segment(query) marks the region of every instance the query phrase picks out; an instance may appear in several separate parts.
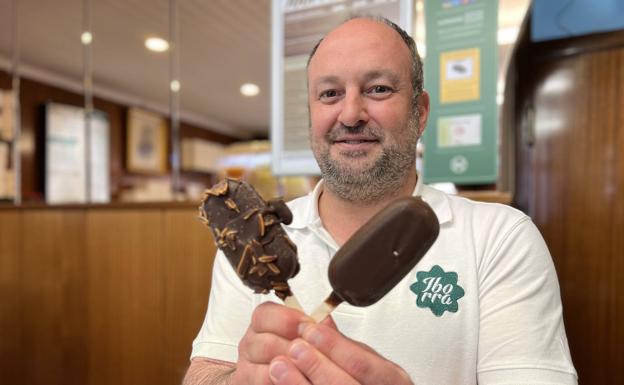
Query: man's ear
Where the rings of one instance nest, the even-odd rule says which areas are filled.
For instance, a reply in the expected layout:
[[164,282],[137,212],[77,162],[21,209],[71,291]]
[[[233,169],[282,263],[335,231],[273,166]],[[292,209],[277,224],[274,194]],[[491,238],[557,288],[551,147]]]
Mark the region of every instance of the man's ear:
[[428,120],[430,109],[430,103],[429,96],[427,92],[423,90],[422,94],[418,98],[417,106],[419,114],[419,137],[421,137],[425,129]]

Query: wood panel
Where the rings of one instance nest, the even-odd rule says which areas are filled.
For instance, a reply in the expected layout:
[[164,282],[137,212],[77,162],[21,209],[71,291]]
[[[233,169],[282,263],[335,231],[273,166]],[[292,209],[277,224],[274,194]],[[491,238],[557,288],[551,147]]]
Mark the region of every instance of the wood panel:
[[215,247],[210,232],[197,219],[197,209],[190,207],[169,207],[147,206],[142,208],[100,207],[83,208],[76,206],[61,208],[0,209],[0,347],[0,383],[44,385],[69,384],[163,385],[180,383],[188,364],[192,341],[199,329],[206,310]]
[[21,349],[21,322],[19,290],[21,263],[20,241],[21,237],[21,215],[17,212],[8,212],[0,216],[0,379],[6,379],[14,384],[23,370],[23,361],[14,354]]
[[0,72],[0,89],[11,89],[11,77],[8,73],[1,71]]
[[[551,250],[560,281],[566,327],[571,351],[581,384],[624,384],[624,372],[618,369],[624,366],[624,353],[621,348],[624,338],[624,280],[624,240],[624,142],[624,50],[621,39],[604,38],[616,35],[624,38],[622,31],[611,35],[595,35],[596,44],[590,45],[586,36],[577,47],[574,40],[538,45],[525,44],[517,50],[518,77],[516,130],[518,146],[516,203],[533,217]],[[535,142],[532,147],[525,142],[525,112],[531,104],[535,109]]]
[[212,271],[212,263],[216,249],[211,232],[197,218],[197,210],[169,210],[165,215],[164,245],[163,249],[166,292],[164,308],[165,314],[165,330],[164,337],[165,355],[163,359],[167,368],[165,383],[174,384],[180,384],[188,366],[192,342],[200,328],[206,311]]
[[[619,74],[624,63],[621,53],[605,52],[594,53],[557,62],[536,92],[536,130],[535,167],[537,171],[534,195],[535,218],[553,252],[562,282],[562,293],[567,316],[566,320],[570,333],[570,343],[574,359],[584,383],[591,379],[595,384],[616,383],[616,372],[605,369],[621,367],[624,361],[617,362],[623,336],[618,326],[624,319],[617,319],[617,299],[624,288],[614,277],[624,275],[624,270],[617,270],[617,261],[622,257],[624,249],[614,250],[612,240],[624,233],[624,228],[615,226],[615,216],[624,200],[624,189],[616,189],[614,177],[624,171],[620,169],[616,157],[624,148],[618,149],[617,134],[621,127],[615,124],[621,114],[619,91],[613,84],[618,84]],[[569,81],[568,91],[556,93],[554,101],[545,92],[562,80]]]
[[84,294],[84,244],[81,234],[84,227],[84,214],[80,211],[63,212],[44,210],[32,210],[22,214],[21,240],[22,258],[20,289],[21,321],[22,336],[19,359],[27,360],[23,372],[20,377],[21,383],[38,384],[80,384],[86,370],[87,357],[84,353],[87,345],[84,336],[86,318],[83,310],[87,304]]
[[89,212],[86,227],[86,236],[88,259],[87,274],[89,278],[89,309],[90,329],[89,342],[90,350],[88,384],[159,384],[163,374],[162,364],[164,323],[162,307],[164,287],[162,277],[162,245],[163,235],[162,214],[160,210],[120,210],[112,212],[102,210]]

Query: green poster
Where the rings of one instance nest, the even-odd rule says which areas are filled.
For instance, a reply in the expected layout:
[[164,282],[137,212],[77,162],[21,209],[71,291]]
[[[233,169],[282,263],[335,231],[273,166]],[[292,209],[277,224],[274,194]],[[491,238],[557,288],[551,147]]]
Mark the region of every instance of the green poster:
[[426,40],[425,77],[425,87],[430,96],[431,112],[424,138],[424,183],[451,182],[459,184],[470,184],[491,183],[497,181],[497,158],[498,134],[496,92],[498,69],[497,23],[498,13],[498,0],[425,0]]

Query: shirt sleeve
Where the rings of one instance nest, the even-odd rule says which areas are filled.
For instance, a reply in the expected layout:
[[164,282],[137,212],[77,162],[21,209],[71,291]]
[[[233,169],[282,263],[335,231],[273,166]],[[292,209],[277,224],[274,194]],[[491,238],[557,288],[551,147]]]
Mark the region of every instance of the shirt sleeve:
[[243,336],[251,320],[252,308],[252,291],[243,284],[230,265],[223,253],[219,250],[216,255],[214,264],[211,288],[207,312],[201,328],[193,344],[191,358],[202,357],[232,362],[236,362],[238,357],[237,345]]
[[577,384],[577,378],[570,356],[563,320],[559,286],[553,262],[542,236],[529,218],[525,216],[509,228],[492,250],[487,251],[479,268],[480,304],[480,334],[478,350],[477,377],[479,385],[521,384],[525,385],[540,384]]

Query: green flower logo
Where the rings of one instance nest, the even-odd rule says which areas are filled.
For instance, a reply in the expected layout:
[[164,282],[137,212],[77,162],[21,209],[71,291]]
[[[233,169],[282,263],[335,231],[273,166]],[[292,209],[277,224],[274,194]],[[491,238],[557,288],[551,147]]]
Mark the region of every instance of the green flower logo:
[[463,288],[457,284],[458,276],[456,272],[450,272],[446,273],[439,265],[434,265],[429,272],[423,271],[416,272],[416,282],[411,285],[410,289],[416,294],[417,298],[416,303],[418,307],[425,308],[430,308],[433,313],[440,318],[446,310],[453,313],[458,312],[458,300],[463,297],[465,293]]

